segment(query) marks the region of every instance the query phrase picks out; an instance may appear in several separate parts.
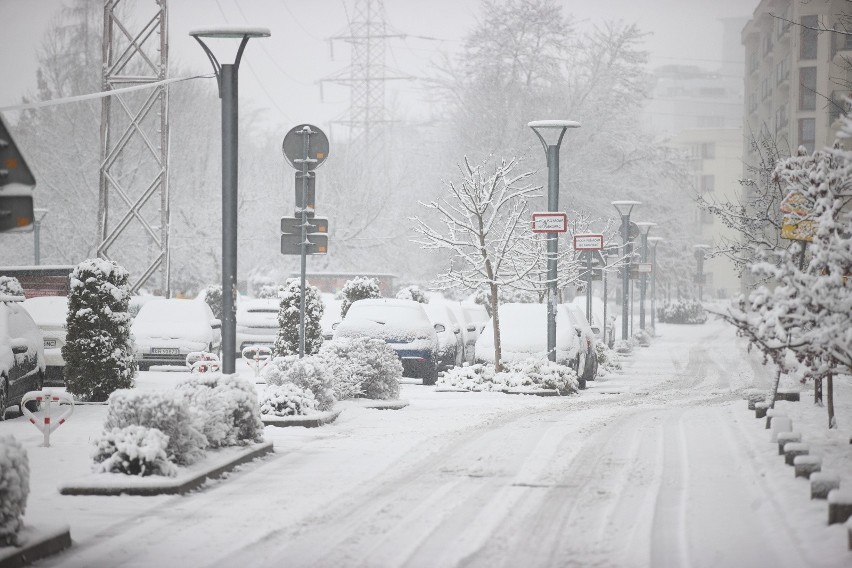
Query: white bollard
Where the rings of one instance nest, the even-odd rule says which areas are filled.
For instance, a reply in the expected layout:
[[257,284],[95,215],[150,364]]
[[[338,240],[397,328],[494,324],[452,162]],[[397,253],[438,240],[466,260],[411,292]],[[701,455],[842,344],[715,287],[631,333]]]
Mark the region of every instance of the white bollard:
[[258,378],[261,370],[268,365],[272,358],[272,352],[269,347],[262,345],[252,345],[245,347],[242,351],[242,355],[247,364],[252,368],[256,379]]
[[[29,420],[33,424],[43,433],[44,437],[43,447],[50,447],[49,441],[51,432],[61,425],[65,423],[66,419],[73,413],[74,405],[73,396],[66,392],[53,393],[49,391],[32,391],[25,394],[22,399],[20,405],[21,411]],[[40,418],[26,408],[26,403],[33,400],[39,401],[42,405],[45,414]],[[67,409],[54,421],[51,415],[51,407],[52,403],[56,403],[60,404],[64,403],[69,405]]]

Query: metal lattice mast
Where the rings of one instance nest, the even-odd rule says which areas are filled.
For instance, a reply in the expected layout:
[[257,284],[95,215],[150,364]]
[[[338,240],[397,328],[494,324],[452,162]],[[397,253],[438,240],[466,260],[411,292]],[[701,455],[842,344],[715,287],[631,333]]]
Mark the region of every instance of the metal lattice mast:
[[349,66],[322,81],[350,86],[350,106],[348,119],[334,121],[350,127],[350,145],[354,152],[370,164],[384,163],[386,130],[390,121],[385,104],[385,90],[387,81],[412,78],[389,68],[385,64],[386,42],[392,38],[404,38],[405,34],[391,33],[385,20],[384,0],[356,0],[352,19],[348,30],[331,38],[331,42],[338,40],[351,44],[351,62]]
[[[96,254],[102,258],[115,260],[130,271],[133,291],[137,291],[158,272],[160,292],[169,296],[169,226],[168,149],[169,142],[168,91],[164,85],[102,98],[101,155],[99,189],[99,241]],[[166,79],[168,59],[167,0],[142,0],[133,3],[132,7],[145,15],[133,18],[126,3],[121,7],[122,0],[104,0],[103,67],[102,86],[105,91],[131,86],[158,82]]]

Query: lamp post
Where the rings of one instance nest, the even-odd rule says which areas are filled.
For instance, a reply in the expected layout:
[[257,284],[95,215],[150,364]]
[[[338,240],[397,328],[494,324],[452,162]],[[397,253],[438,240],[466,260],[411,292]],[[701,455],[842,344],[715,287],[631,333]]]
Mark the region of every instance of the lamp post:
[[704,244],[692,245],[695,250],[694,254],[697,261],[696,283],[698,287],[698,298],[699,302],[703,301],[703,293],[704,275],[703,266],[705,255],[705,250],[709,248],[709,245]]
[[[580,127],[579,122],[564,120],[540,120],[528,122],[528,125],[538,137],[545,151],[548,170],[548,212],[558,212],[559,172],[559,151],[562,140],[567,129]],[[549,361],[556,361],[556,317],[557,295],[557,262],[558,244],[556,232],[548,232],[547,239],[548,274],[547,340]]]
[[[238,191],[238,73],[241,57],[249,39],[256,37],[267,37],[271,35],[267,28],[231,27],[195,29],[189,33],[201,46],[213,66],[217,81],[221,103],[222,147],[222,282],[223,311],[222,332],[222,371],[226,374],[233,374],[235,370],[236,342],[236,314],[235,309],[237,290],[237,225]],[[201,38],[218,39],[239,39],[240,43],[233,64],[220,64],[210,49]]]
[[656,258],[656,254],[657,245],[664,239],[661,237],[648,237],[648,242],[650,242],[652,246],[651,250],[652,262],[651,293],[651,328],[655,330],[656,299],[656,273],[657,269]]
[[[652,227],[656,226],[656,223],[650,222],[637,222],[636,225],[640,228],[640,232],[642,239],[642,263],[646,264],[648,260],[648,236]],[[641,278],[640,295],[640,330],[645,330],[645,304],[647,285],[647,274],[643,273]]]
[[49,211],[47,208],[33,208],[34,216],[33,222],[34,240],[34,263],[36,266],[40,265],[40,224]]
[[628,298],[629,292],[629,270],[631,261],[628,254],[630,215],[634,206],[642,204],[637,201],[622,200],[611,202],[621,216],[622,224],[622,237],[624,245],[624,256],[626,263],[622,268],[622,340],[627,340],[628,336],[629,302]]

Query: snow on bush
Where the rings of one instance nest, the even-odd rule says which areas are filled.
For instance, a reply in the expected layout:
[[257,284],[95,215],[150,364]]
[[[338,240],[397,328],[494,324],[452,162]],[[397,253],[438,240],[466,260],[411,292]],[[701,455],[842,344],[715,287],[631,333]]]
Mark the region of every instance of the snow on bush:
[[255,297],[259,299],[274,299],[278,297],[280,286],[276,285],[263,285],[257,290]]
[[500,388],[495,388],[494,377],[494,366],[490,364],[482,364],[466,365],[466,364],[461,367],[455,367],[442,374],[437,380],[436,385],[438,387],[463,389],[473,391],[483,391],[500,390]]
[[240,445],[262,441],[263,437],[263,425],[261,420],[257,394],[253,383],[236,375],[224,375],[219,372],[193,375],[179,383],[175,389],[185,398],[210,447],[218,447]]
[[17,278],[6,276],[0,276],[0,296],[13,296],[24,297],[25,295],[24,291]]
[[404,299],[416,301],[425,304],[429,303],[429,300],[424,291],[418,286],[414,285],[410,285],[399,290],[396,295],[396,299]]
[[341,309],[341,317],[345,317],[346,313],[353,302],[363,299],[380,298],[381,294],[379,284],[377,280],[373,278],[361,277],[355,277],[345,283],[341,291],[342,298]]
[[361,397],[384,400],[399,398],[399,382],[403,374],[403,367],[395,351],[380,339],[364,337],[348,339],[340,339],[328,342],[321,348],[318,356],[323,362],[332,380],[335,393],[338,399]]
[[633,348],[633,343],[629,340],[625,340],[619,339],[614,342],[613,350],[619,354],[626,354],[631,352]]
[[130,330],[131,318],[129,312],[130,291],[128,271],[112,261],[96,258],[83,261],[71,273],[68,302],[67,331],[66,342],[62,349],[62,355],[65,361],[64,375],[68,392],[89,401],[105,401],[114,390],[132,387],[137,365],[134,356]]
[[600,367],[607,369],[621,369],[621,362],[615,350],[610,348],[604,343],[600,341],[596,343],[596,356]]
[[15,545],[17,533],[23,527],[23,519],[26,508],[29,491],[29,463],[26,451],[12,435],[0,436],[0,546],[8,546]]
[[317,409],[321,411],[329,410],[333,406],[335,399],[332,379],[325,366],[324,361],[317,356],[310,356],[299,359],[296,355],[284,357],[275,357],[270,365],[264,368],[261,375],[269,385],[274,385],[278,386],[289,383],[312,392],[317,402]]
[[[301,287],[299,279],[288,279],[287,283],[281,289],[279,293],[280,300],[278,318],[278,333],[273,349],[273,355],[283,357],[299,353],[299,342],[301,305]],[[318,352],[323,342],[321,321],[324,311],[324,306],[319,289],[313,286],[305,285],[305,355],[312,355]]]
[[96,448],[92,456],[96,464],[93,469],[98,473],[119,473],[142,476],[158,475],[165,476],[176,476],[177,467],[169,461],[167,452],[169,437],[158,429],[137,425],[130,425],[122,428],[115,428],[103,432],[95,442]]
[[702,324],[706,322],[707,316],[702,304],[694,300],[681,300],[668,303],[657,309],[657,319],[663,323],[686,324]]
[[546,360],[531,358],[521,361],[511,361],[504,364],[504,371],[494,375],[494,382],[512,390],[532,391],[546,389],[556,390],[562,395],[578,392],[578,379],[575,371],[570,367]]
[[292,416],[313,414],[318,412],[316,399],[311,391],[300,387],[292,383],[284,383],[280,385],[269,385],[260,399],[260,411],[262,415],[282,416]]
[[120,390],[113,393],[109,398],[107,415],[104,426],[104,431],[131,426],[141,426],[158,429],[168,437],[167,455],[169,460],[180,465],[188,465],[203,457],[208,441],[202,432],[203,426],[198,420],[198,414],[191,411],[187,400],[171,392]]
[[203,290],[203,298],[210,308],[213,313],[215,318],[222,320],[223,318],[223,294],[221,285],[211,285]]

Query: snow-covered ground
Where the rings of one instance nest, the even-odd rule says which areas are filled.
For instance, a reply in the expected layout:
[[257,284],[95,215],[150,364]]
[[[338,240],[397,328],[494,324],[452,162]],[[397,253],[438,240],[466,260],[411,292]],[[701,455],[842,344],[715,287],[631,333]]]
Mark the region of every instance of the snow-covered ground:
[[[843,525],[826,526],[827,503],[809,500],[809,482],[795,477],[742,397],[745,388],[768,387],[771,374],[749,356],[730,328],[714,320],[702,326],[659,326],[657,340],[623,360],[623,371],[602,376],[579,395],[568,397],[515,396],[498,393],[439,393],[429,386],[403,384],[401,394],[411,405],[396,412],[348,406],[334,424],[315,429],[266,427],[266,439],[275,441],[275,455],[246,466],[197,492],[180,497],[60,497],[55,488],[62,482],[88,474],[91,440],[99,433],[104,406],[82,406],[52,435],[52,448],[40,448],[41,434],[21,417],[1,424],[0,433],[12,432],[30,453],[31,489],[26,525],[69,523],[75,546],[38,566],[503,566],[621,566],[762,567],[849,566],[852,562]],[[846,487],[852,484],[852,385],[847,377],[834,386],[841,431],[827,433],[824,409],[812,406],[812,391],[804,391],[801,403],[778,403],[828,469],[840,474]],[[181,374],[155,371],[141,374],[138,388],[168,388]]]

